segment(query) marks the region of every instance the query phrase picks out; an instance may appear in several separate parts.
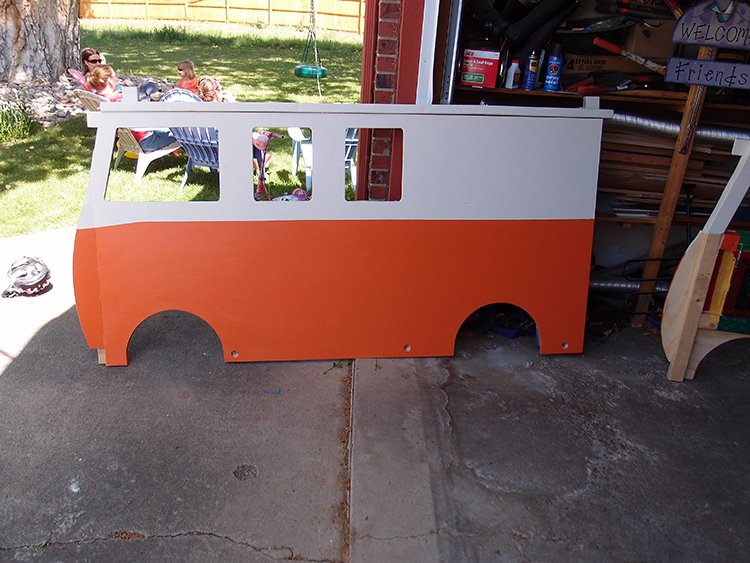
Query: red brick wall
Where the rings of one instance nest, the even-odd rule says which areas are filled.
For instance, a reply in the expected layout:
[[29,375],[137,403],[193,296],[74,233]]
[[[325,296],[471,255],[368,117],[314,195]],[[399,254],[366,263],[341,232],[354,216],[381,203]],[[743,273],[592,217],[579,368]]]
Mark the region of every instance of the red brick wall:
[[[424,5],[424,0],[368,0],[365,27],[361,99],[362,103],[415,103]],[[371,131],[369,135],[360,134],[360,175],[357,195],[357,199],[383,199],[396,200],[401,198],[402,137],[401,130],[379,129]],[[408,37],[408,41],[402,41],[401,37]]]
[[[377,0],[378,4],[378,13],[375,50],[374,79],[372,99],[374,103],[393,104],[396,100],[396,94],[401,15],[401,0]],[[391,174],[391,158],[393,146],[393,130],[377,129],[372,131],[369,159],[368,192],[367,199],[393,199],[393,192],[389,198],[389,186]]]

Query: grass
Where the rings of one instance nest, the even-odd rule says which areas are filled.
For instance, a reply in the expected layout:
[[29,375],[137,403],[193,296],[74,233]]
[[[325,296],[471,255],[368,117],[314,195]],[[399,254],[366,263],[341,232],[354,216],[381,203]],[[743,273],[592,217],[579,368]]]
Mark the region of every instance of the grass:
[[38,132],[26,139],[0,145],[0,236],[5,237],[76,224],[85,194],[88,178],[93,140],[92,132],[87,128],[83,116],[65,122],[48,130]]
[[[354,102],[358,101],[362,49],[361,38],[347,34],[319,33],[318,42],[322,59],[329,76],[321,81],[322,99],[318,96],[316,80],[294,78],[293,71],[304,48],[307,31],[182,23],[178,25],[142,22],[137,29],[126,25],[90,20],[81,22],[81,46],[93,46],[105,54],[108,62],[121,74],[166,78],[176,82],[176,64],[183,59],[193,59],[199,76],[210,74],[217,77],[225,88],[235,94],[239,101]],[[0,143],[0,238],[76,224],[87,186],[94,132],[86,127],[85,118],[79,117],[48,129],[32,131],[24,138]],[[217,199],[217,176],[202,168],[191,171],[185,190],[178,190],[187,158],[181,152],[179,157],[167,156],[152,163],[140,185],[133,182],[134,160],[125,159],[110,176],[108,194],[109,198],[142,201],[206,200]],[[272,197],[291,192],[296,187],[304,187],[304,172],[291,176],[291,143],[287,140],[273,140],[269,148],[275,152],[266,183]]]
[[[219,196],[218,174],[211,173],[207,168],[199,167],[190,171],[187,184],[181,191],[179,186],[184,173],[186,160],[183,154],[176,157],[169,155],[155,161],[151,164],[141,183],[133,183],[134,162],[124,158],[118,169],[111,172],[107,189],[107,199],[115,201],[217,201]],[[271,139],[268,150],[273,152],[273,158],[266,172],[266,187],[271,198],[291,193],[296,188],[305,188],[305,179],[304,170],[300,162],[300,169],[295,177],[291,173],[291,144],[288,138],[282,139]],[[249,177],[250,147],[248,143],[248,179]],[[271,129],[277,133],[286,134],[282,129]],[[251,186],[248,180],[248,190],[255,189],[257,184]]]
[[121,74],[142,75],[177,81],[176,65],[183,60],[192,60],[198,76],[217,76],[223,88],[233,93],[239,101],[328,102],[341,103],[358,101],[359,96],[362,50],[361,37],[348,34],[321,31],[318,35],[319,54],[329,74],[321,83],[322,99],[319,95],[316,80],[295,78],[293,70],[300,62],[307,36],[307,31],[282,28],[265,28],[222,26],[211,24],[196,24],[186,28],[184,23],[176,24],[152,23],[150,27],[131,28],[126,25],[109,25],[106,21],[94,20],[86,23],[81,35],[81,45],[94,47],[106,55],[107,62]]
[[14,100],[8,101],[0,100],[0,143],[5,143],[26,137],[34,130],[35,124],[28,114],[28,110],[25,103],[20,100]]

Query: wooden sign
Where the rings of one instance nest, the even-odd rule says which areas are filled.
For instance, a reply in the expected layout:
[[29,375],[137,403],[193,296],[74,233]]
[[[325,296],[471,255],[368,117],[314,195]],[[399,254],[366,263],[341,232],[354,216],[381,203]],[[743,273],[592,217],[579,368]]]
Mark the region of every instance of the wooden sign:
[[673,35],[673,43],[713,46],[744,50],[750,49],[750,5],[733,0],[713,0],[697,3],[686,11],[677,23]]
[[664,81],[687,84],[696,84],[710,87],[744,89],[750,89],[750,64],[738,64],[734,63],[678,58],[669,58],[667,66],[667,73]]
[[[721,47],[742,50],[750,49],[750,8],[747,4],[731,0],[713,0],[698,3],[687,10],[677,22],[673,35],[673,43],[691,44],[709,47]],[[750,65],[680,58],[670,58],[667,64],[666,82],[698,85],[721,88],[750,89]]]

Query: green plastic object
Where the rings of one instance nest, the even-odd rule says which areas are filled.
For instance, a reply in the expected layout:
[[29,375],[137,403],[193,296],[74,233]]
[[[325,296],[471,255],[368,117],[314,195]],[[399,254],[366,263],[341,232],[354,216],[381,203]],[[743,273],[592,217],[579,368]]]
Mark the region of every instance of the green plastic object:
[[295,76],[301,78],[325,78],[327,74],[327,70],[324,66],[305,65],[299,65],[295,67],[294,72]]
[[717,330],[744,334],[750,334],[750,319],[743,317],[731,317],[721,315],[718,325]]

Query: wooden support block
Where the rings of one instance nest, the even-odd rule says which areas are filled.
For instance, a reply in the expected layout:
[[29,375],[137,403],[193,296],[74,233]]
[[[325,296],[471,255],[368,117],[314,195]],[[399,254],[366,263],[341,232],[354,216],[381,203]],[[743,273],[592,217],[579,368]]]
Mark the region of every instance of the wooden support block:
[[699,329],[696,336],[695,341],[685,372],[685,379],[693,379],[697,369],[704,357],[712,351],[722,345],[730,341],[750,338],[750,335],[706,329]]
[[693,348],[702,312],[716,259],[723,235],[712,235],[701,231],[688,249],[675,275],[667,299],[662,320],[662,341],[665,352],[670,362],[668,378],[674,381],[682,381],[685,377]]

